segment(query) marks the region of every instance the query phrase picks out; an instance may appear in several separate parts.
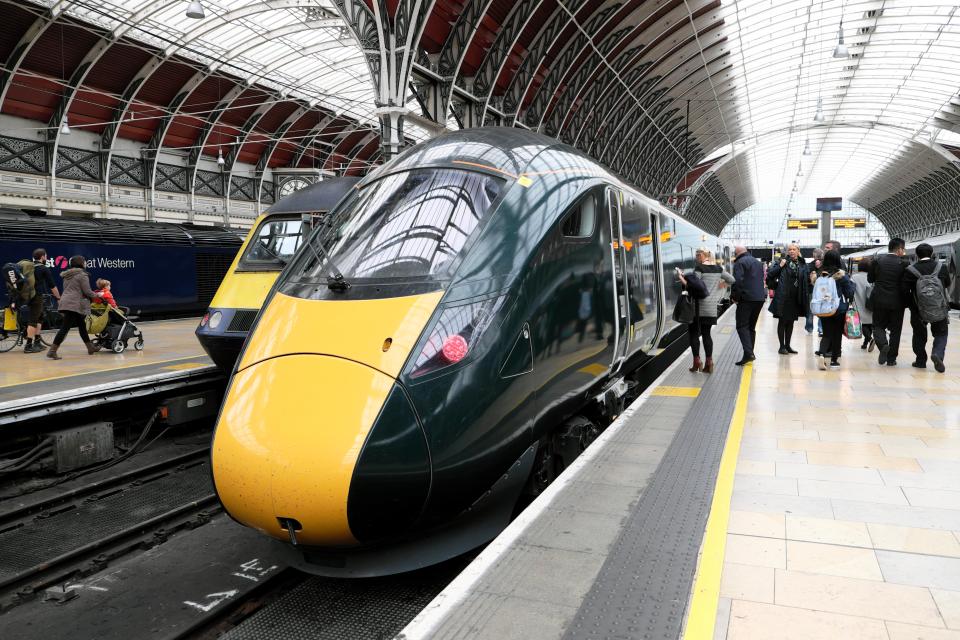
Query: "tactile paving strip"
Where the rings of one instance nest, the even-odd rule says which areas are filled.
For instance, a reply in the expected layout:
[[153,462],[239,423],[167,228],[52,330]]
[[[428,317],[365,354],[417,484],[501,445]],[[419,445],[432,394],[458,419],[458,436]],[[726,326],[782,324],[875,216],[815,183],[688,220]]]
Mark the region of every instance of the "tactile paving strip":
[[93,501],[87,501],[76,508],[44,518],[37,518],[28,524],[0,534],[0,579],[11,577],[102,538],[212,494],[209,465],[202,463],[123,490]]
[[738,339],[730,339],[716,362],[716,369],[693,404],[646,490],[630,515],[593,585],[566,631],[564,639],[631,638],[650,640],[675,640],[679,636],[697,565],[698,556],[711,503],[720,460],[738,392],[742,369],[733,365],[742,352]]
[[392,638],[432,600],[463,567],[447,563],[435,569],[404,575],[366,579],[336,579],[315,577],[308,580],[222,636],[220,640],[260,640],[282,638],[295,638],[299,640],[381,640]]

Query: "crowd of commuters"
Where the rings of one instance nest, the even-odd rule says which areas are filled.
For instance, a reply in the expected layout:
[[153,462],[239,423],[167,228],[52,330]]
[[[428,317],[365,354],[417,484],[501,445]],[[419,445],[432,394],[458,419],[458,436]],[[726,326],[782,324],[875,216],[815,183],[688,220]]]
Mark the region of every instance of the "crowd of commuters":
[[[68,268],[59,274],[64,284],[62,294],[56,285],[45,248],[37,248],[30,259],[4,265],[4,272],[11,272],[5,279],[7,295],[7,307],[15,314],[25,307],[27,320],[25,353],[40,353],[45,351],[48,358],[59,360],[58,350],[72,328],[76,329],[89,354],[95,353],[102,348],[90,339],[86,326],[86,319],[90,312],[91,301],[95,301],[117,307],[110,292],[110,281],[97,280],[98,292],[90,287],[90,275],[86,270],[86,259],[82,256],[73,256],[68,263]],[[62,319],[62,323],[51,344],[46,343],[41,335],[43,317],[46,297],[51,297],[59,303],[57,309]]]
[[[743,246],[736,246],[732,277],[713,261],[709,251],[702,249],[697,252],[697,268],[681,277],[682,286],[687,287],[689,277],[699,277],[707,287],[707,297],[699,300],[697,318],[688,326],[693,362],[690,371],[713,372],[713,343],[709,330],[717,321],[717,307],[728,284],[732,285],[730,298],[735,305],[736,330],[744,353],[736,365],[742,366],[755,360],[756,326],[769,290],[773,295],[768,309],[776,320],[780,355],[798,354],[792,344],[793,328],[802,317],[808,334],[813,332],[815,319],[820,340],[815,353],[820,370],[839,368],[845,336],[861,339],[860,349],[870,352],[879,349],[878,363],[885,366],[896,366],[905,311],[909,309],[915,368],[926,368],[928,332],[934,338],[929,358],[937,372],[944,373],[948,325],[950,275],[929,244],[923,243],[916,247],[916,262],[912,264],[906,256],[905,243],[900,237],[890,240],[887,254],[861,260],[856,274],[851,277],[844,268],[839,242],[831,240],[815,251],[809,264],[801,255],[799,246],[792,244],[767,268]],[[700,358],[700,340],[707,355],[705,365]],[[851,317],[860,320],[851,333]],[[830,304],[817,304],[823,299]]]

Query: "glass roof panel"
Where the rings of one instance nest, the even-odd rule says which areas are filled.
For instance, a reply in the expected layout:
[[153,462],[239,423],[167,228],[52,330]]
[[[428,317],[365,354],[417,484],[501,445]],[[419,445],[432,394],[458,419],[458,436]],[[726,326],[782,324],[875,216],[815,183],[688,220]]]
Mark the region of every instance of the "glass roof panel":
[[[935,117],[958,94],[955,65],[960,53],[960,10],[951,0],[848,0],[842,3],[823,0],[729,0],[721,4],[724,36],[734,44],[732,72],[738,77],[733,90],[716,97],[717,109],[698,112],[699,120],[690,124],[707,157],[722,155],[734,140],[735,152],[714,169],[723,175],[730,192],[737,195],[737,210],[751,202],[779,202],[778,197],[790,195],[852,196],[876,184],[870,179],[880,174],[911,179],[919,159],[930,162],[931,136],[939,131]],[[850,57],[834,59],[841,22]],[[949,134],[939,140],[957,140],[960,136]],[[818,107],[823,119],[814,120]]]

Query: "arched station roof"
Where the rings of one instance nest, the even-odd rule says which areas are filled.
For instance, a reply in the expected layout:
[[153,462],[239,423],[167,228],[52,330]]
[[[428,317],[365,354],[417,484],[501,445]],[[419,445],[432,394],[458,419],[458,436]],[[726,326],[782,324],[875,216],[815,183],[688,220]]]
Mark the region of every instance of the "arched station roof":
[[[186,18],[183,0],[59,0],[27,4],[9,1],[2,7],[7,26],[0,52],[6,58],[2,110],[57,124],[58,107],[75,123],[103,124],[110,134],[213,154],[220,141],[231,138],[245,162],[282,166],[338,156],[357,172],[435,127],[501,125],[536,129],[581,148],[652,195],[660,197],[709,230],[718,232],[740,211],[765,197],[793,192],[846,197],[874,212],[892,233],[906,235],[946,230],[959,216],[960,77],[956,73],[960,35],[959,7],[947,0],[291,0],[203,0],[204,19]],[[832,56],[841,33],[850,56]]]

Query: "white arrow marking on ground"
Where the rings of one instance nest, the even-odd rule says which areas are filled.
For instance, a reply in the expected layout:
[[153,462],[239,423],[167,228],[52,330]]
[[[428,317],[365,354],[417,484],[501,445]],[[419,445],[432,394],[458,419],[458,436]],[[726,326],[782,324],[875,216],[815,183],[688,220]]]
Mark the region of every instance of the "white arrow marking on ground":
[[236,590],[229,590],[231,591],[219,592],[205,595],[206,599],[211,599],[213,600],[205,604],[201,604],[190,601],[184,601],[184,604],[191,606],[205,613],[210,611],[215,607],[224,601],[236,595],[240,591]]

